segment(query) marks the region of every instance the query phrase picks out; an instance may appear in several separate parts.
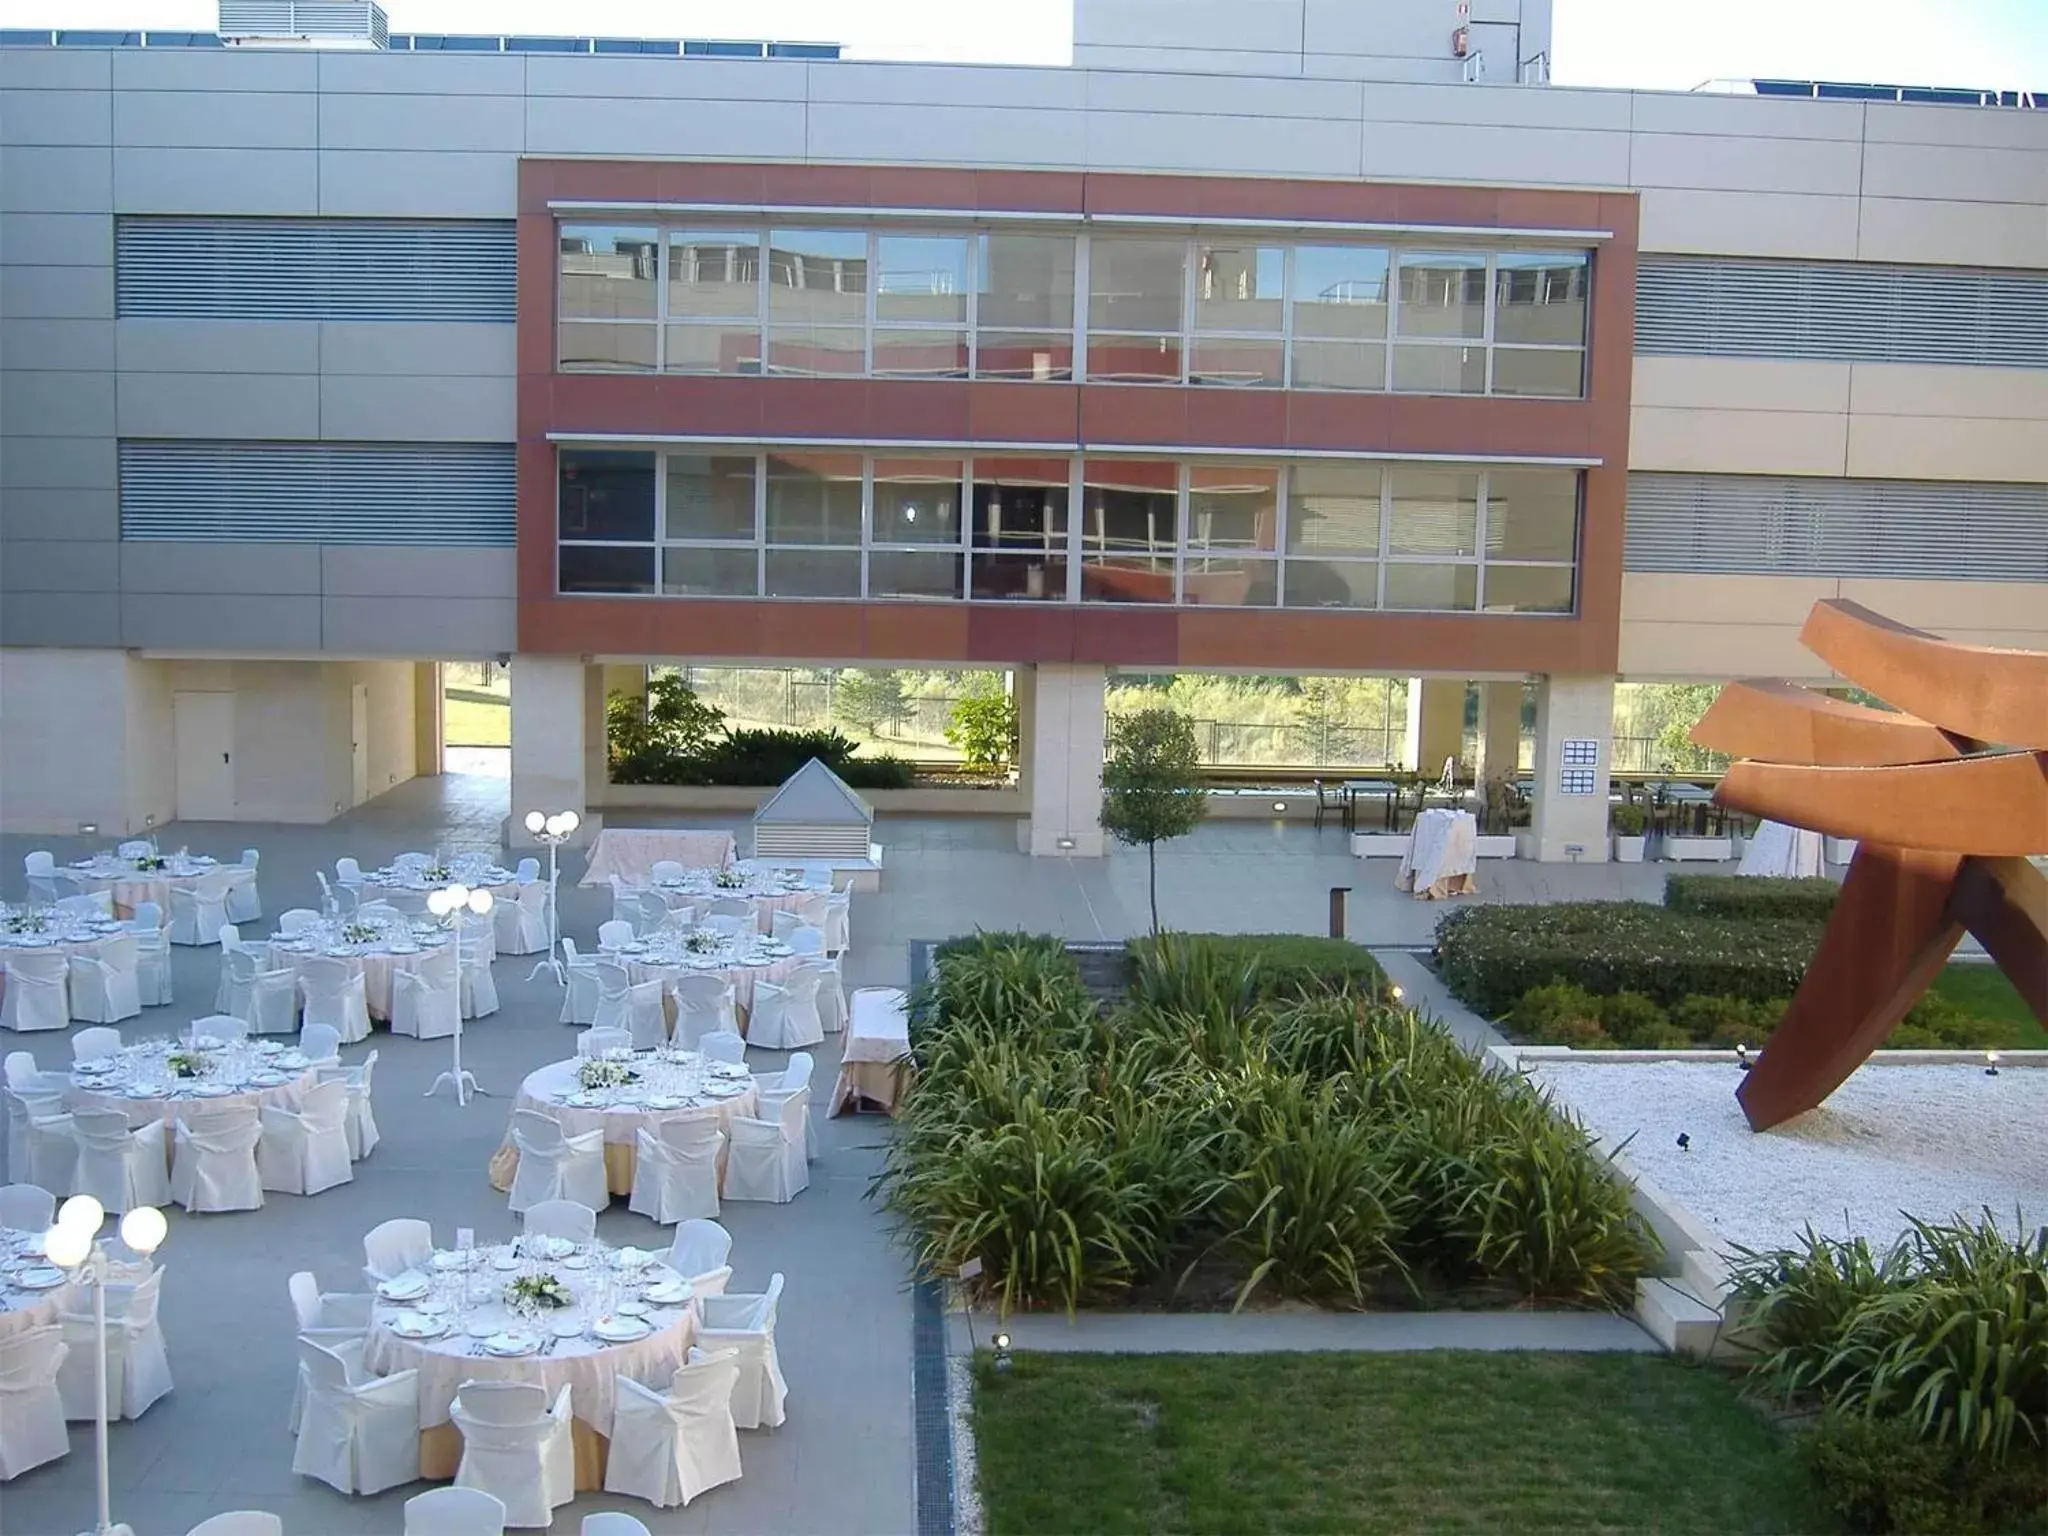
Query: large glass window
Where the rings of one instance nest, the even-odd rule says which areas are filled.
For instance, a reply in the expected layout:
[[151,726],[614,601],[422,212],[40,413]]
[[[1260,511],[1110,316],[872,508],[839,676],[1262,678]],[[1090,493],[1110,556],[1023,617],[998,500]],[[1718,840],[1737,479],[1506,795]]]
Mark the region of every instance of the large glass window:
[[876,238],[874,372],[878,375],[966,378],[969,371],[968,331],[972,293],[970,243],[966,236],[881,235]]
[[871,544],[868,571],[868,594],[872,597],[958,599],[962,594],[962,549],[964,529],[961,513],[964,464],[959,458],[878,457],[873,461]]
[[766,466],[766,539],[770,545],[859,545],[861,536],[862,460],[858,454],[770,454]]
[[1544,469],[1494,469],[1487,474],[1486,553],[1488,560],[1571,562],[1576,556],[1579,477],[1575,471]]
[[668,371],[736,374],[760,372],[761,237],[758,231],[671,231],[668,235],[667,329],[665,335],[665,366]]
[[1291,607],[1377,608],[1380,558],[1381,554],[1383,471],[1377,464],[1346,462],[1308,462],[1290,468],[1287,516],[1286,604]]
[[1084,460],[1081,529],[1082,557],[1082,596],[1084,601],[1172,603],[1175,595],[1174,565],[1177,546],[1178,465],[1170,461],[1090,459]]
[[595,371],[646,371],[654,367],[660,237],[656,229],[602,225],[562,225],[558,241],[559,346],[563,366]]
[[1284,304],[1286,252],[1282,247],[1197,242],[1195,249],[1195,331],[1187,374],[1190,383],[1278,386],[1284,382]]
[[754,542],[756,536],[754,455],[722,456],[678,452],[666,455],[664,522],[664,542],[693,541]]
[[558,580],[563,593],[642,593],[655,591],[655,455],[651,453],[565,450],[560,454],[558,480]]
[[1067,595],[1069,462],[1066,458],[976,458],[974,462],[973,506],[970,533],[970,592],[974,598],[1064,601]]
[[1274,466],[1197,464],[1188,470],[1186,552],[1182,586],[1182,602],[1198,606],[1270,606],[1277,602],[1280,471]]
[[1383,248],[1336,246],[1300,246],[1294,252],[1292,384],[1299,388],[1382,390],[1386,389],[1389,255]]
[[1076,243],[1072,236],[993,233],[977,237],[976,373],[977,377],[1046,381],[1071,378],[1073,365]]
[[1384,605],[1391,609],[1471,610],[1476,604],[1478,583],[1478,523],[1481,476],[1475,472],[1396,465],[1387,475],[1386,564],[1383,581]]
[[1134,382],[1180,382],[1182,343],[1186,248],[1185,242],[1099,237],[1091,240],[1088,377],[1094,380]]
[[769,372],[802,375],[859,375],[866,371],[865,350],[868,274],[868,241],[865,232],[852,230],[773,230],[768,233],[767,276],[769,328],[767,354]]

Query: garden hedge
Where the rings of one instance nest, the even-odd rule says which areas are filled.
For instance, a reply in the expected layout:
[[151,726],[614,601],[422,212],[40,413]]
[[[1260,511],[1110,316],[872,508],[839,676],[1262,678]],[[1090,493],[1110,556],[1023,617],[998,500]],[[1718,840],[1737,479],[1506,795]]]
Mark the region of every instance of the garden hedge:
[[[1295,934],[1191,934],[1178,937],[1199,942],[1222,962],[1240,964],[1256,962],[1258,996],[1268,999],[1297,1000],[1336,988],[1375,998],[1383,997],[1388,982],[1382,969],[1368,952],[1347,940]],[[1156,940],[1141,936],[1127,945],[1135,968],[1153,950]]]
[[1826,922],[1833,912],[1840,886],[1826,878],[1798,879],[1696,874],[1667,876],[1663,905],[1672,912],[1768,921]]

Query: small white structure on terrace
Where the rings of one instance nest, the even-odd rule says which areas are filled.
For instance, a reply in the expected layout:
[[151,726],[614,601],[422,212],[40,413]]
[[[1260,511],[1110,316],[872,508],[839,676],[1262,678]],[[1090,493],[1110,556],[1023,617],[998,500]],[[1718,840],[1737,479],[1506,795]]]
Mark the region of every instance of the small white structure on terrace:
[[758,862],[828,864],[835,872],[835,883],[851,889],[878,889],[883,849],[872,840],[874,809],[819,759],[814,758],[803,765],[757,810],[753,819],[753,858]]

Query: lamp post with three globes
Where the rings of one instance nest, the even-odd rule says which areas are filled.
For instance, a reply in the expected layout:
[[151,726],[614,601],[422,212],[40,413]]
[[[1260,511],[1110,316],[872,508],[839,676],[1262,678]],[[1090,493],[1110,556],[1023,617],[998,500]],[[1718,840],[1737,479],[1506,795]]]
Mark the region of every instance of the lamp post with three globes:
[[573,809],[550,814],[533,809],[525,815],[524,824],[528,832],[547,847],[549,852],[548,879],[549,948],[547,958],[537,964],[529,976],[529,982],[545,970],[551,972],[558,985],[567,987],[567,972],[558,955],[559,946],[557,860],[559,847],[574,835],[582,819]]

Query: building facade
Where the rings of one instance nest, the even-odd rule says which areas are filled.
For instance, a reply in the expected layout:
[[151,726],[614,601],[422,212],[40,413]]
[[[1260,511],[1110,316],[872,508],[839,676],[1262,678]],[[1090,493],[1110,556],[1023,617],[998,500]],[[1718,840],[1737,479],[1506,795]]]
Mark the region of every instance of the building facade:
[[1974,642],[2048,647],[2048,113],[1916,102],[1572,90],[1541,84],[1547,7],[1476,4],[1464,39],[1416,26],[1380,48],[1319,0],[1222,6],[1083,0],[1070,70],[528,49],[0,46],[0,823],[24,830],[134,830],[172,818],[320,820],[437,763],[437,661],[511,658],[514,804],[601,808],[604,664],[728,660],[1014,667],[1027,720],[1025,848],[1095,852],[1105,677],[1116,667],[1420,676],[1420,732],[1437,744],[1468,679],[1488,683],[1482,735],[1516,729],[1524,679],[1538,683],[1535,843],[1542,857],[1599,856],[1614,681],[1816,675],[1795,634],[1812,600],[1837,594]]

